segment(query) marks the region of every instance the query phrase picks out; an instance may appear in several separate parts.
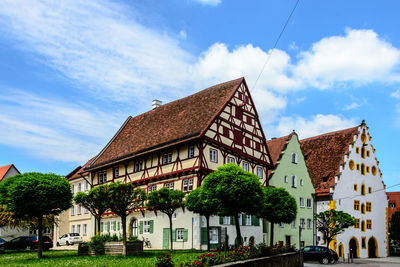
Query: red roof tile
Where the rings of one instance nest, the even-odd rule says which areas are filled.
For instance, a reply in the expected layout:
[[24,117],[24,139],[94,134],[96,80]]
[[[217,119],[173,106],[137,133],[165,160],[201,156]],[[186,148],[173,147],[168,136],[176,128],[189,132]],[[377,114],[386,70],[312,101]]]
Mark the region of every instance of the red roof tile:
[[9,170],[11,168],[12,164],[8,165],[0,167],[0,181],[2,180]]
[[153,149],[185,141],[194,138],[199,137],[203,130],[211,123],[214,118],[227,102],[239,86],[244,81],[244,77],[234,80],[213,86],[189,96],[166,104],[135,117],[129,117],[121,128],[113,138],[94,161],[90,164],[90,168],[94,168]]
[[[388,216],[390,222],[392,216],[395,212],[400,211],[400,192],[387,192],[387,194],[389,198],[389,201]],[[395,206],[393,209],[392,207],[391,209],[390,204],[394,204]]]
[[[334,185],[335,177],[339,172],[340,166],[344,161],[345,153],[349,150],[349,146],[353,141],[353,137],[358,131],[358,126],[355,127],[325,134],[301,140],[300,143],[306,162],[307,167],[315,189],[316,189],[316,194],[324,194],[329,193],[330,187]],[[322,180],[326,178],[326,183]]]
[[82,166],[79,166],[75,168],[75,169],[65,176],[65,178],[69,181],[88,175],[88,172],[84,171],[84,168],[88,167],[91,162],[96,157],[94,157],[92,158]]
[[273,165],[276,167],[276,165],[281,156],[281,153],[286,147],[287,142],[291,139],[292,135],[291,133],[290,135],[278,138],[272,139],[268,141],[267,142],[267,146],[270,153]]

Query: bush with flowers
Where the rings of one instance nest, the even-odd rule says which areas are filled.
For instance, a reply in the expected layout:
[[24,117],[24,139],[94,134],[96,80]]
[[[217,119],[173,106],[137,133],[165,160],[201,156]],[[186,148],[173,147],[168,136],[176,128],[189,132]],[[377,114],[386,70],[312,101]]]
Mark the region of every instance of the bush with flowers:
[[173,261],[172,260],[171,255],[170,255],[166,253],[161,253],[163,254],[157,257],[157,261],[155,265],[157,267],[173,267],[174,265]]

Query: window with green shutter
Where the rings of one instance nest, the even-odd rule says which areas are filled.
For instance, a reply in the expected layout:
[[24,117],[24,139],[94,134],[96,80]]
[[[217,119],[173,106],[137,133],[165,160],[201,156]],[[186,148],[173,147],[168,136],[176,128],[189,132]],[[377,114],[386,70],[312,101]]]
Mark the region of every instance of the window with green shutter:
[[107,222],[107,232],[110,232],[110,222]]
[[101,232],[105,231],[104,230],[104,224],[105,223],[101,222]]
[[241,220],[242,218],[241,225],[246,225],[246,215],[245,214],[241,214]]
[[219,220],[221,225],[224,223],[224,219],[223,216],[218,217],[221,219]]
[[152,220],[150,220],[150,233],[153,233],[154,223],[154,221]]
[[118,231],[120,231],[120,222],[118,222],[117,226],[118,224]]
[[113,221],[113,230],[116,231],[117,230],[116,225],[116,221]]
[[230,219],[230,223],[231,225],[235,225],[235,221],[234,216],[231,216]]
[[183,231],[183,241],[186,242],[188,241],[188,231],[189,230],[185,229]]
[[251,221],[251,225],[256,226],[260,226],[259,219],[257,216],[253,215],[252,214]]
[[203,227],[201,229],[201,243],[202,245],[206,245],[207,243],[207,228]]
[[139,228],[140,235],[141,234],[143,234],[143,221],[140,221]]

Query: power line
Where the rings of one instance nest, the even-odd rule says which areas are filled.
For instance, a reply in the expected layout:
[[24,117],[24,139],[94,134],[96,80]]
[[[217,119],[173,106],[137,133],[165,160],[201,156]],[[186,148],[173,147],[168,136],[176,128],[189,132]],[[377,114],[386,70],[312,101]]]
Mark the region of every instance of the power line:
[[288,24],[292,16],[300,1],[301,0],[297,0],[293,8],[284,25],[278,37],[275,42],[270,54],[268,55],[266,60],[253,86],[250,91],[251,93],[254,88],[255,88],[257,83],[261,76],[263,72],[271,57],[271,56],[277,45]]
[[[386,187],[382,189],[375,190],[370,193],[366,193],[368,194],[372,194],[378,192],[383,191],[390,188],[398,186],[400,186],[400,183],[399,183],[397,184],[396,184]],[[336,199],[333,200],[337,200],[352,199],[357,198],[361,195],[352,195],[354,196],[343,197]]]

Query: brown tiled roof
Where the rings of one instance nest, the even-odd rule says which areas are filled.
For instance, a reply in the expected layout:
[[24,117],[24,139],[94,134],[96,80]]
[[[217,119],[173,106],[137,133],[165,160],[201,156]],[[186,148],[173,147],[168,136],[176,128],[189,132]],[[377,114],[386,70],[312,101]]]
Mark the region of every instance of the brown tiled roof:
[[[316,190],[316,194],[328,194],[331,186],[334,185],[335,177],[339,172],[340,166],[344,161],[345,153],[349,150],[349,146],[353,141],[353,137],[358,131],[358,126],[352,128],[324,134],[306,139],[300,141],[302,151],[306,160],[306,164],[312,180],[314,187]],[[323,182],[323,178],[327,178],[327,182]]]
[[3,179],[10,169],[12,167],[13,167],[17,170],[18,174],[19,172],[15,167],[13,164],[9,164],[11,165],[1,166],[0,169],[0,182]]
[[96,159],[90,164],[90,168],[94,168],[150,150],[154,148],[165,146],[188,140],[199,136],[224,106],[239,86],[244,81],[244,77],[234,80],[216,85],[189,96],[166,104],[135,117],[129,117],[121,128],[114,137],[102,151]]
[[[392,216],[396,211],[400,211],[400,192],[387,192],[387,194],[389,198],[389,201],[388,216],[390,222]],[[395,204],[395,207],[393,208],[390,207],[390,204],[393,204],[391,203]]]
[[88,167],[91,162],[92,162],[95,157],[92,158],[82,166],[79,166],[75,168],[75,169],[65,176],[65,178],[69,181],[79,178],[80,178],[89,174],[88,172],[83,169],[87,167]]
[[278,138],[272,139],[268,141],[267,142],[267,146],[270,153],[273,165],[276,167],[276,165],[281,156],[282,151],[286,148],[286,146],[287,142],[291,139],[292,135],[292,132],[290,135]]

